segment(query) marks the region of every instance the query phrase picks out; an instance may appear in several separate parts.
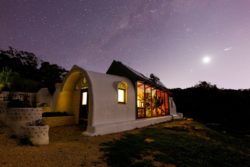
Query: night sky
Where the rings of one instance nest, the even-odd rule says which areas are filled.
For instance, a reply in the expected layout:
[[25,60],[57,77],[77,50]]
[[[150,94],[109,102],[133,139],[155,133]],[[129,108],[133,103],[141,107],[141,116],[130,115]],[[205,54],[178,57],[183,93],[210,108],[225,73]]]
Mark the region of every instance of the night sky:
[[0,0],[0,49],[6,49],[11,46],[17,49],[33,52],[40,58],[62,66],[69,70],[75,64],[89,70],[100,72],[106,72],[113,59],[121,61],[148,76],[151,72],[158,76],[165,85],[170,88],[179,87],[183,88],[192,86],[203,80],[210,82],[221,88],[231,88],[235,89],[250,88],[250,0],[126,0]]

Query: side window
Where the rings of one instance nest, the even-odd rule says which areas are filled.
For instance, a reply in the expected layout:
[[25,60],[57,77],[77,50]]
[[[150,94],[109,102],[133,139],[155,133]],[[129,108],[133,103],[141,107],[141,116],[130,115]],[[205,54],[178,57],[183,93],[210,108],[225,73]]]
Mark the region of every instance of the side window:
[[122,81],[120,82],[119,82],[117,87],[118,97],[118,103],[126,104],[127,103],[128,93],[128,84],[126,82]]

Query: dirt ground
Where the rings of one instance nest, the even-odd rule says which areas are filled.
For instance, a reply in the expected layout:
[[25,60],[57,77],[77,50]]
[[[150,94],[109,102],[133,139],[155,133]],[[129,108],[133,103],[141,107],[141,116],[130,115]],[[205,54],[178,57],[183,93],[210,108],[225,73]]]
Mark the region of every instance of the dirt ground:
[[120,133],[116,134],[100,136],[93,137],[83,136],[78,126],[70,126],[50,128],[49,134],[50,140],[50,144],[45,146],[35,146],[19,145],[17,139],[10,138],[10,131],[7,127],[0,123],[0,167],[25,167],[29,166],[40,167],[54,167],[58,166],[63,167],[83,167],[85,166],[90,167],[99,166],[103,167],[107,166],[103,157],[99,144],[118,138],[122,135]]

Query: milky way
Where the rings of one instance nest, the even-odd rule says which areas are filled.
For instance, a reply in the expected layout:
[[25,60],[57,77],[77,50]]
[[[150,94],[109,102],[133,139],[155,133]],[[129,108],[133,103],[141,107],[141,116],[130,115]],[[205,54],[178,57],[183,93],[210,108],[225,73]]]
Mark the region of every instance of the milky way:
[[[250,1],[246,0],[166,0],[70,0],[0,0],[0,49],[6,49],[10,46],[19,49],[33,52],[41,58],[60,65],[68,69],[75,64],[87,69],[100,72],[105,72],[113,59],[118,60],[147,75],[154,72],[168,88],[180,87],[185,88],[204,80],[215,84],[219,87],[239,89],[244,88],[250,88]],[[203,64],[202,58],[210,54],[211,62]]]

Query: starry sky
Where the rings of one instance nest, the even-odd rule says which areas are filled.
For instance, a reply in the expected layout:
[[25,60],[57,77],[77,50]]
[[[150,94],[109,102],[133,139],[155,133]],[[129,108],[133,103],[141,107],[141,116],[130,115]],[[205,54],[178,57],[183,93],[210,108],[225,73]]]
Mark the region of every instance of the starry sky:
[[17,49],[33,52],[41,59],[55,63],[69,69],[75,64],[92,71],[105,72],[113,60],[119,60],[147,76],[154,72],[169,89],[179,87],[184,88],[192,86],[201,81],[207,81],[221,88],[243,89],[250,88],[250,0],[126,0],[0,0],[0,49],[6,49],[11,46]]

